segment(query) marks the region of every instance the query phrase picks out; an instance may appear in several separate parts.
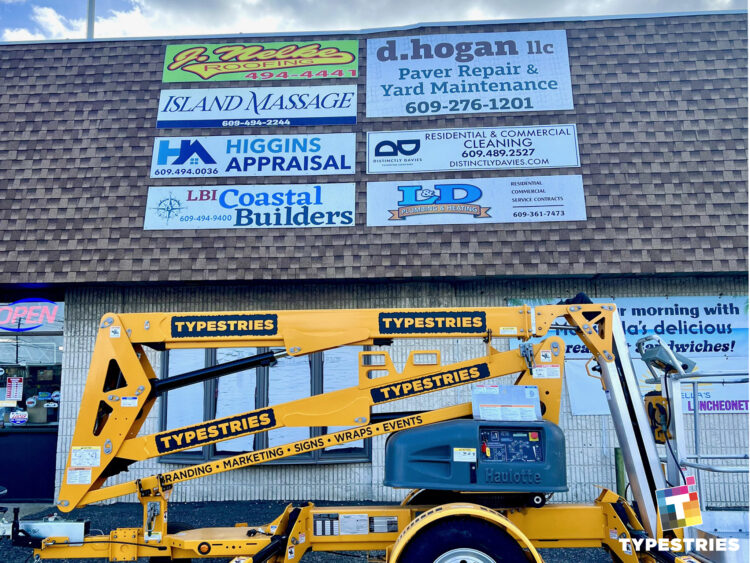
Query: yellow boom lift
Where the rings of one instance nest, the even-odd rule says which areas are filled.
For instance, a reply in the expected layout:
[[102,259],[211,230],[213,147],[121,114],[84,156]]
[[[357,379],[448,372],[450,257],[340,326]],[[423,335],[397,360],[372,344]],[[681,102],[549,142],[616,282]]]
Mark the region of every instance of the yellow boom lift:
[[[113,561],[133,561],[144,556],[156,561],[222,558],[250,562],[298,562],[307,551],[384,551],[387,563],[542,561],[537,548],[607,548],[615,561],[688,561],[663,552],[637,552],[618,540],[633,538],[663,538],[653,492],[666,486],[615,304],[595,304],[581,296],[560,304],[544,306],[396,309],[255,311],[251,312],[106,314],[101,321],[57,505],[62,512],[135,493],[144,510],[141,528],[118,528],[105,535],[88,535],[87,523],[60,521],[30,523],[13,519],[13,543],[34,547],[37,559],[101,558]],[[271,523],[174,531],[168,524],[167,502],[174,487],[180,483],[340,444],[390,433],[386,446],[386,485],[414,489],[399,506],[290,506]],[[258,366],[273,366],[284,356],[301,356],[342,346],[378,347],[359,353],[359,378],[356,386],[142,437],[138,433],[159,396],[173,389]],[[564,439],[558,426],[565,346],[561,338],[547,334],[561,326],[575,332],[592,353],[609,403],[635,501],[633,505],[606,488],[591,504],[546,504],[549,494],[566,490]],[[508,374],[518,374],[514,384],[537,387],[543,421],[495,421],[472,418],[471,402],[417,413],[372,413],[373,406],[467,384],[484,383]],[[351,429],[229,457],[126,482],[108,484],[108,480],[139,461],[276,428],[345,426]],[[164,379],[156,376],[143,349],[262,347],[270,352]],[[483,340],[481,357],[441,366],[439,350],[412,350],[404,368],[398,372],[385,348],[398,339],[474,338]],[[519,348],[501,352],[494,346],[499,339],[519,339]]]

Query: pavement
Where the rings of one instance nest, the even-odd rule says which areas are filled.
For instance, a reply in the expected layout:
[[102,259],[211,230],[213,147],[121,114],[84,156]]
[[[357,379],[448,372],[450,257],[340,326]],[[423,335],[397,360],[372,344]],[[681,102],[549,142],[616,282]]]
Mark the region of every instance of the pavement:
[[[233,526],[235,522],[247,522],[252,525],[260,525],[271,521],[281,513],[288,503],[304,504],[298,501],[247,501],[243,502],[189,503],[170,503],[169,508],[170,521],[188,524],[193,527]],[[86,519],[91,521],[91,533],[107,533],[116,527],[138,527],[142,525],[141,506],[135,503],[115,503],[117,504],[88,506],[61,516],[67,519]],[[545,549],[539,550],[546,563],[603,563],[612,561],[609,555],[602,549]],[[341,554],[321,552],[308,552],[302,559],[302,563],[367,562],[365,553],[349,553]],[[32,561],[32,550],[11,546],[9,539],[0,540],[0,563],[23,563]],[[59,511],[48,505],[28,504],[20,505],[22,518],[37,519]],[[315,501],[315,505],[330,506],[352,503]],[[226,559],[195,559],[209,563],[227,563]],[[75,560],[55,560],[65,563]],[[9,509],[8,518],[13,513]]]

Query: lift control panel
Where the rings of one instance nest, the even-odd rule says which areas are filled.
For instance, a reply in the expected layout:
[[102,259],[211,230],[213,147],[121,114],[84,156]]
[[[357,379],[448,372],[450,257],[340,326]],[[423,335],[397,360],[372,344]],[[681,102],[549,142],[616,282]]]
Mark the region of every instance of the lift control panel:
[[390,436],[386,444],[386,461],[385,484],[392,487],[498,493],[549,493],[567,490],[564,437],[561,428],[548,421],[487,421],[463,419],[404,430]]
[[543,430],[538,429],[495,427],[480,427],[480,449],[482,462],[544,462]]

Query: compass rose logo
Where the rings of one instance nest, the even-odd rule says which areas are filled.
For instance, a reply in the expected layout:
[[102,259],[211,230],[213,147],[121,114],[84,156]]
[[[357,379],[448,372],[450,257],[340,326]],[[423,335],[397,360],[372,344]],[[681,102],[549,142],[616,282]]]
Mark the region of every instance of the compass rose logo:
[[165,219],[168,224],[171,219],[177,218],[185,208],[180,200],[175,198],[170,191],[168,197],[160,200],[154,208],[158,217]]

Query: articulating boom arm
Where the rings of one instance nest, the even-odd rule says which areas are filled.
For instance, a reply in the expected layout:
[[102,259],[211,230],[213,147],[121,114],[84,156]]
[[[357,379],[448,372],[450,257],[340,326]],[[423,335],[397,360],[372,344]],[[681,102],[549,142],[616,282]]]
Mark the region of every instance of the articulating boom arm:
[[[620,442],[642,432],[637,410],[642,407],[631,386],[635,381],[618,317],[614,305],[589,304],[435,309],[386,309],[181,313],[106,314],[101,322],[57,506],[64,511],[97,501],[137,492],[142,497],[160,493],[178,482],[296,454],[300,452],[390,432],[398,429],[472,415],[469,403],[381,422],[371,421],[371,410],[374,405],[518,372],[517,384],[539,386],[545,419],[557,423],[562,379],[534,379],[531,368],[540,361],[541,350],[552,352],[556,364],[563,365],[564,343],[555,336],[534,345],[531,353],[522,348],[501,353],[491,346],[493,338],[531,339],[546,336],[555,320],[564,317],[601,365],[603,382],[608,391]],[[361,352],[357,386],[151,435],[137,435],[158,396],[171,389],[261,365],[273,365],[282,356],[299,356],[342,346],[379,346],[400,338],[471,338],[483,338],[487,344],[487,356],[444,366],[437,351],[412,351],[404,369],[397,372],[387,352]],[[107,478],[123,471],[134,462],[284,426],[347,426],[355,429],[210,462],[137,481],[104,487]],[[185,348],[260,347],[277,350],[159,381],[144,352],[145,345],[159,350]],[[643,481],[633,486],[637,499],[650,507],[654,503],[648,488],[658,484],[658,461],[651,460],[651,446],[640,444],[629,453],[638,458],[627,467],[631,478]],[[388,375],[371,379],[374,370]],[[430,354],[436,361],[423,361]]]

